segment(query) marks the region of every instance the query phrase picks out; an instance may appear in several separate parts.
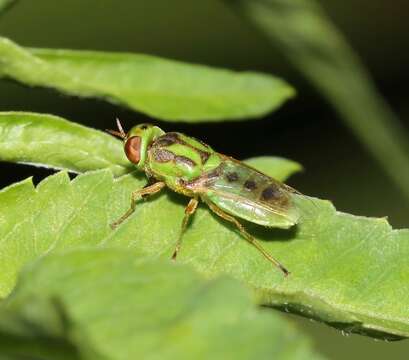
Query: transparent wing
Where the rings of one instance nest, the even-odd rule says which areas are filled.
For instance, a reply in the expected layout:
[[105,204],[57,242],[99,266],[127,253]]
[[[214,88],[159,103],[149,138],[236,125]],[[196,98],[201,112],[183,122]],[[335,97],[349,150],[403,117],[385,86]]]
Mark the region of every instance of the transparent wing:
[[222,165],[217,169],[201,183],[201,195],[205,201],[210,201],[229,213],[252,222],[265,226],[287,228],[297,223],[299,216],[298,210],[294,205],[292,200],[293,196],[297,191],[264,174],[253,168],[232,158],[221,155],[223,159]]

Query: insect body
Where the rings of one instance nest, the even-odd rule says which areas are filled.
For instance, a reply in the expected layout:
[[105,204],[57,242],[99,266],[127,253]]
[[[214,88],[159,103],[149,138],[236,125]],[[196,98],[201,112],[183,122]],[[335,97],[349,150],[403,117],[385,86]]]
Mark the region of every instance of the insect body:
[[126,134],[117,119],[118,131],[109,130],[110,133],[123,139],[125,153],[128,158],[137,168],[145,173],[150,181],[147,186],[132,193],[130,209],[117,221],[111,227],[116,227],[134,212],[136,201],[142,197],[156,193],[166,186],[175,191],[191,198],[186,208],[179,237],[172,258],[175,259],[180,249],[183,235],[190,217],[196,210],[199,199],[206,203],[212,211],[224,219],[234,224],[247,241],[257,248],[265,257],[282,271],[285,275],[289,274],[288,270],[275,259],[245,230],[243,226],[236,218],[237,217],[268,227],[288,228],[297,223],[299,216],[297,209],[292,202],[292,194],[295,190],[252,168],[239,161],[216,152],[212,148],[198,140],[179,133],[173,132],[166,133],[159,128],[149,124],[141,124],[134,127]]

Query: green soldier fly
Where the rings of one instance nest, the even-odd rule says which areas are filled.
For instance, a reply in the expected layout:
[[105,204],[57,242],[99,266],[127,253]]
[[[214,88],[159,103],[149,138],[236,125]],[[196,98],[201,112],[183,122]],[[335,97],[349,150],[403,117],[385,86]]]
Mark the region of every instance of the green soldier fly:
[[179,235],[172,258],[175,259],[181,247],[182,239],[190,217],[196,211],[200,198],[215,214],[235,225],[244,238],[258,250],[263,256],[277,267],[287,276],[289,272],[282,264],[269,254],[253,236],[248,233],[236,217],[267,227],[288,228],[296,224],[299,218],[299,213],[292,200],[292,194],[299,193],[290,187],[231,157],[218,153],[205,143],[193,138],[177,132],[165,132],[158,127],[150,124],[138,124],[126,134],[117,118],[117,130],[106,130],[111,134],[120,137],[124,143],[124,150],[127,157],[139,170],[144,172],[149,180],[147,186],[131,193],[131,204],[129,210],[120,218],[111,225],[114,229],[134,212],[137,201],[144,197],[157,193],[165,187],[191,198],[186,208]]

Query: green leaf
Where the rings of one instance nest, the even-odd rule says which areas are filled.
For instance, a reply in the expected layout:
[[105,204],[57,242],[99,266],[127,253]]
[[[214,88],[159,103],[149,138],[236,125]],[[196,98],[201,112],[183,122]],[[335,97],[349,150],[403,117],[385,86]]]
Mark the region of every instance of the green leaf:
[[[118,176],[134,171],[135,167],[129,162],[124,153],[122,142],[107,133],[80,125],[52,115],[21,112],[0,112],[0,161],[5,161],[28,164],[50,168],[67,170],[76,173],[100,169],[109,169]],[[255,161],[260,170],[267,171],[271,168],[275,168],[277,178],[283,179],[302,169],[301,165],[289,160],[276,157],[257,157],[248,161]]]
[[382,165],[389,175],[409,199],[409,144],[407,132],[377,90],[370,76],[364,66],[343,37],[332,23],[316,0],[225,0],[229,5],[270,39],[273,45],[277,45],[293,64],[322,94],[334,107],[372,154]]
[[[5,339],[3,333],[16,338],[17,343],[1,352],[16,355],[33,355],[33,349],[29,347],[31,338],[37,335],[36,352],[41,359],[56,359],[67,355],[67,349],[60,348],[60,352],[50,353],[49,342],[65,342],[73,345],[82,359],[237,359],[266,358],[291,359],[316,359],[321,357],[313,353],[308,341],[278,315],[254,307],[248,292],[235,281],[226,277],[208,280],[191,271],[189,267],[162,261],[148,262],[133,252],[127,250],[111,249],[98,250],[84,249],[67,253],[48,256],[26,269],[16,290],[3,308],[0,320],[0,347]],[[14,319],[14,327],[10,327],[10,321],[4,322],[4,314]]]
[[74,173],[104,168],[108,168],[116,175],[121,175],[132,171],[133,167],[124,154],[121,141],[106,133],[80,125],[52,115],[18,112],[0,112],[0,160],[14,162],[30,164],[37,166],[49,167],[57,169],[64,169]]
[[[392,230],[386,220],[360,217],[337,212],[329,202],[300,198],[296,201],[302,212],[302,219],[299,225],[288,231],[262,228],[252,224],[246,224],[247,229],[277,258],[292,272],[286,279],[230,226],[215,216],[203,205],[199,208],[185,235],[178,261],[190,264],[207,276],[228,273],[253,288],[260,303],[281,308],[329,323],[344,330],[388,338],[409,336],[409,316],[407,310],[409,299],[409,230]],[[130,174],[115,180],[107,169],[80,175],[72,183],[64,172],[47,178],[35,189],[29,179],[0,191],[0,293],[4,298],[14,288],[17,275],[23,265],[51,251],[87,246],[116,246],[128,249],[135,248],[147,256],[170,258],[179,232],[187,198],[167,191],[139,204],[134,214],[115,231],[111,230],[109,224],[120,217],[129,207],[130,192],[145,185],[145,181]]]
[[259,157],[255,157],[245,160],[246,163],[271,176],[282,181],[283,181],[290,177],[290,176],[303,170],[303,167],[298,163],[294,161],[278,157],[266,156],[261,156]]
[[[101,226],[99,219],[94,225],[94,234],[88,234],[89,228],[84,232],[80,229],[88,222],[87,218],[92,217],[102,210],[109,213],[111,208],[119,215],[121,210],[116,206],[123,206],[123,202],[129,203],[130,195],[132,191],[145,185],[146,180],[143,175],[133,173],[128,176],[118,179],[118,183],[113,182],[111,172],[100,172],[102,182],[98,185],[95,177],[89,178],[90,182],[80,177],[70,183],[66,173],[62,172],[54,176],[48,177],[38,185],[37,190],[33,186],[31,178],[12,185],[0,191],[0,240],[0,257],[0,261],[4,260],[0,267],[5,277],[0,277],[0,298],[6,296],[14,286],[16,277],[20,268],[28,261],[34,258],[39,249],[43,249],[37,254],[61,247],[64,248],[79,245],[83,242],[87,244],[97,244],[108,236],[113,235],[110,226]],[[278,179],[285,180],[278,175],[286,177],[297,171],[300,165],[289,160],[273,157],[256,157],[245,161],[250,165],[255,167]],[[27,206],[33,200],[30,214],[35,217],[31,220],[27,217],[28,223],[24,221],[22,229],[28,226],[26,235],[41,238],[42,247],[38,248],[38,244],[33,244],[34,248],[29,248],[27,254],[20,253],[19,245],[13,242],[13,228],[16,220],[18,223]],[[65,235],[59,233],[66,230],[65,224],[71,217],[75,220],[78,215],[80,221],[69,226],[78,226],[81,239],[75,240],[72,245],[71,232]],[[118,192],[115,196],[120,196],[122,200],[119,204],[117,198],[111,199],[110,195],[113,185]],[[45,221],[44,226],[35,219],[37,211]],[[81,183],[79,192],[72,192],[78,179]],[[7,260],[5,254],[10,251],[14,252],[12,258]],[[84,204],[87,204],[84,214],[78,214],[79,210],[83,209]],[[45,230],[48,226],[53,226],[53,230]],[[28,224],[32,222],[36,223],[33,228]],[[48,220],[53,219],[58,214],[57,218],[48,222]],[[85,197],[83,191],[88,194]]]
[[164,120],[192,122],[243,119],[261,116],[277,108],[285,101],[294,95],[294,90],[284,81],[269,75],[252,72],[236,72],[164,59],[147,55],[137,54],[41,49],[25,49],[5,38],[0,38],[0,77],[11,78],[31,86],[40,86],[51,87],[72,95],[103,98],[114,103],[119,103],[133,109]]
[[15,0],[0,0],[0,16],[10,7],[17,1]]

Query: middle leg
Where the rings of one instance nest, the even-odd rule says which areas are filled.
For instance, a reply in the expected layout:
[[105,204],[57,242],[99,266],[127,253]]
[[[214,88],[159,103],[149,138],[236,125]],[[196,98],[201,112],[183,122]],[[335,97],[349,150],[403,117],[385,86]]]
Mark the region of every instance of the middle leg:
[[182,226],[179,235],[172,258],[174,260],[176,260],[177,255],[180,249],[182,241],[182,238],[188,224],[189,219],[191,215],[193,215],[196,210],[198,205],[198,201],[196,198],[192,198],[189,202],[185,209],[185,214],[182,222]]

